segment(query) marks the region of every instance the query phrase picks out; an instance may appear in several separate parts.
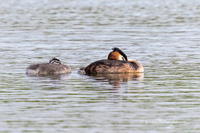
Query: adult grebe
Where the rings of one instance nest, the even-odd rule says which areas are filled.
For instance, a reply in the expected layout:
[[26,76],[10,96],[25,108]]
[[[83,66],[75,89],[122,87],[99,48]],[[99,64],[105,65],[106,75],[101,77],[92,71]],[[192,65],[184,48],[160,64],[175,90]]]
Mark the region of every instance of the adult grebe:
[[34,64],[29,66],[26,71],[27,74],[30,75],[44,75],[57,74],[70,73],[71,71],[70,67],[66,65],[62,64],[60,60],[56,58],[52,58],[49,62],[49,63]]
[[112,48],[113,51],[109,53],[108,58],[107,60],[99,60],[92,63],[86,67],[81,69],[81,70],[85,72],[85,74],[89,74],[87,75],[94,74],[99,74],[116,73],[140,73],[144,72],[144,68],[143,67],[138,61],[131,59],[128,60],[127,56],[125,55],[123,51],[122,51],[118,48]]

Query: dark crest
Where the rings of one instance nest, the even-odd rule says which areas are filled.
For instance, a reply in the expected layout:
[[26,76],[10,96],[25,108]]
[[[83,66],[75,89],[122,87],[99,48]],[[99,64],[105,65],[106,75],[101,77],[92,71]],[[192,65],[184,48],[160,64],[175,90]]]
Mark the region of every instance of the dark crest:
[[58,59],[54,57],[55,58],[52,58],[49,62],[49,63],[54,64],[61,64],[61,61]]
[[125,59],[127,62],[128,60],[126,54],[124,54],[124,52],[118,48],[116,47],[115,47],[111,50],[119,52]]

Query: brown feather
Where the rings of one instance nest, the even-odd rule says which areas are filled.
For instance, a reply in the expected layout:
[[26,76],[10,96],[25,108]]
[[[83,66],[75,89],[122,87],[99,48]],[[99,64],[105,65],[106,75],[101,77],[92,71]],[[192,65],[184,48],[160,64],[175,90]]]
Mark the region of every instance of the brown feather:
[[126,61],[114,60],[98,60],[100,61],[96,61],[87,66],[85,69],[86,74],[91,74],[108,73],[123,73],[136,72],[140,72],[136,70],[140,69],[139,68],[139,65],[137,63],[133,62]]

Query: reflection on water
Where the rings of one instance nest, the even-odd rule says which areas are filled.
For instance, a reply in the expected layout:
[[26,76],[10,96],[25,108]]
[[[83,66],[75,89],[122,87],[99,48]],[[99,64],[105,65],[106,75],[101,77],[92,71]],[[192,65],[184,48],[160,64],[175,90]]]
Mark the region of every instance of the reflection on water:
[[[120,132],[118,133],[130,132],[199,132],[200,96],[200,84],[199,79],[200,71],[200,60],[199,33],[200,22],[199,13],[200,1],[196,0],[169,0],[165,1],[157,0],[91,0],[87,1],[73,0],[74,1],[61,0],[57,1],[53,0],[9,0],[0,2],[0,35],[1,39],[0,44],[0,84],[1,98],[0,102],[1,106],[0,111],[0,132]],[[76,74],[81,67],[86,66],[91,62],[102,59],[106,59],[108,54],[113,47],[118,47],[123,50],[130,59],[135,59],[142,63],[145,69],[145,73],[140,75],[125,74],[109,75],[102,75],[90,76]],[[72,68],[72,73],[67,75],[41,76],[32,77],[25,74],[26,68],[31,64],[45,62],[53,57],[57,57]]]
[[142,81],[144,77],[144,73],[122,73],[124,74],[120,73],[122,74],[103,74],[89,75],[97,81],[107,81],[111,86],[112,84],[113,88],[121,88],[120,84],[123,83],[127,83],[129,81]]
[[59,80],[63,79],[61,80],[66,79],[69,77],[70,73],[68,74],[62,74],[48,75],[35,75],[27,74],[27,76],[33,79],[44,80],[48,79],[53,81],[55,80]]

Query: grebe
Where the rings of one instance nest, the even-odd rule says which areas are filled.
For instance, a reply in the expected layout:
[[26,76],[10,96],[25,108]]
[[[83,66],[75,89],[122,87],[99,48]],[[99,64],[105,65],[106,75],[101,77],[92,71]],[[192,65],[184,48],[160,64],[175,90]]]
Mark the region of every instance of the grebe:
[[44,75],[59,74],[70,73],[71,71],[70,67],[66,65],[62,64],[60,60],[56,58],[52,58],[49,62],[49,63],[34,64],[29,66],[26,71],[27,74],[30,75]]
[[126,55],[125,55],[123,51],[118,48],[112,48],[113,51],[109,53],[108,58],[107,60],[99,60],[92,63],[86,67],[85,68],[81,68],[81,71],[85,71],[83,73],[90,75],[91,74],[101,74],[118,73],[140,73],[144,72],[144,68],[143,68],[142,64],[141,64],[137,61],[132,59],[128,59]]

